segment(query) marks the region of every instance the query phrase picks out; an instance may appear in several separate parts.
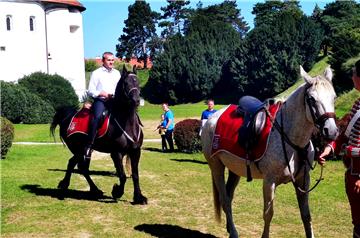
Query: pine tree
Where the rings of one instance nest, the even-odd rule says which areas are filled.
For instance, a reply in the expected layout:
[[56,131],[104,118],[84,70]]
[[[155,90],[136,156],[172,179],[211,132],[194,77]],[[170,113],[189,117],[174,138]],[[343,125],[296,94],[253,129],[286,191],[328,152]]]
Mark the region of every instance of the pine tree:
[[136,1],[133,5],[128,6],[128,18],[125,22],[125,26],[123,30],[124,34],[121,35],[118,40],[119,44],[116,45],[116,57],[126,57],[127,60],[131,59],[134,55],[139,60],[144,62],[144,68],[147,68],[147,60],[149,55],[153,52],[149,43],[156,35],[156,31],[155,24],[159,16],[159,14],[151,10],[150,5],[144,1]]

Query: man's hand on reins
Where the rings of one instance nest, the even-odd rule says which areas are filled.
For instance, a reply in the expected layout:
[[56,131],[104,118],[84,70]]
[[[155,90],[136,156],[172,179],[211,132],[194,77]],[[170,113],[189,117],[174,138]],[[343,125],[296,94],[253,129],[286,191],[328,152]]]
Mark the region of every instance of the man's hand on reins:
[[321,166],[325,165],[326,161],[326,157],[330,155],[332,152],[332,147],[328,145],[324,148],[324,149],[322,153],[319,155],[318,162]]

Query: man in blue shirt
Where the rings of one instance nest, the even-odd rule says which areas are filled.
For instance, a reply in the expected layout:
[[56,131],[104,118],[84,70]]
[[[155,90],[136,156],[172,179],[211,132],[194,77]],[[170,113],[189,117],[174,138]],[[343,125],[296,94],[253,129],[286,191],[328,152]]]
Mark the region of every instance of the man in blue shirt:
[[166,131],[165,132],[165,137],[169,145],[169,152],[173,152],[174,150],[173,140],[172,136],[174,128],[174,116],[173,112],[169,109],[169,107],[167,103],[163,103],[162,106],[162,108],[164,112],[164,122]]
[[202,112],[201,119],[202,123],[202,127],[203,127],[208,118],[218,110],[215,110],[214,107],[214,101],[213,99],[209,99],[207,102],[208,108]]

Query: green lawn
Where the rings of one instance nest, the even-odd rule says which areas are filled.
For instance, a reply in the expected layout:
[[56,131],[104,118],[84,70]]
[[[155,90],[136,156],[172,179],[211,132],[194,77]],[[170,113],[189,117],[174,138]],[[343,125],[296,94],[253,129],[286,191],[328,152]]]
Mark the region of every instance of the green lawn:
[[[210,171],[201,154],[184,154],[180,153],[166,154],[157,152],[160,145],[147,143],[143,148],[140,166],[140,180],[143,193],[149,200],[149,204],[144,206],[131,205],[133,188],[130,179],[127,184],[124,196],[117,202],[111,199],[111,190],[114,183],[118,181],[114,174],[114,168],[110,157],[94,154],[90,170],[95,183],[105,192],[105,197],[99,200],[92,199],[87,192],[88,186],[83,177],[76,173],[72,178],[69,192],[63,193],[57,189],[57,184],[63,177],[70,154],[66,147],[59,145],[47,145],[35,146],[13,145],[6,159],[0,161],[1,169],[1,238],[26,237],[136,237],[227,237],[224,218],[222,224],[217,224],[214,220],[210,174]],[[328,162],[324,172],[324,180],[310,195],[310,203],[315,234],[318,237],[346,238],[351,236],[352,228],[349,207],[344,189],[343,173],[344,169],[341,162]],[[262,183],[259,179],[248,184],[243,177],[235,193],[233,214],[237,229],[242,237],[260,237],[262,229]],[[275,212],[271,228],[271,237],[304,237],[304,234],[293,187],[290,183],[277,187],[275,203]]]

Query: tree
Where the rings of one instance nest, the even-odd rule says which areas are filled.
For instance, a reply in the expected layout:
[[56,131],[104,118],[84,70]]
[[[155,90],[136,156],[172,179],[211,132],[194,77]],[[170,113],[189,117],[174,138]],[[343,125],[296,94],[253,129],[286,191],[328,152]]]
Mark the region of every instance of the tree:
[[[196,19],[198,15],[205,15],[212,21],[219,22],[217,21],[228,23],[239,33],[241,38],[244,38],[249,29],[249,25],[245,22],[244,17],[241,16],[241,11],[237,7],[236,1],[226,0],[223,3],[215,5],[210,6],[206,8],[200,8],[195,12],[190,17],[189,21],[192,22],[192,18]],[[187,26],[185,30],[189,31],[191,24],[186,24]],[[193,27],[192,30],[198,30]]]
[[320,24],[315,22],[312,17],[308,17],[304,15],[298,22],[297,25],[298,33],[297,46],[299,50],[299,58],[300,62],[306,71],[310,71],[313,66],[317,59],[322,46],[322,44],[324,37],[324,32]]
[[[318,28],[314,21],[304,15],[300,17],[294,14],[286,8],[281,8],[274,18],[274,12],[268,12],[269,16],[262,12],[261,19],[272,19],[267,22],[259,21],[262,23],[253,29],[247,36],[245,40],[245,44],[237,50],[235,57],[231,61],[229,68],[230,82],[232,88],[236,88],[238,97],[246,94],[255,96],[262,99],[272,97],[281,92],[293,84],[298,78],[298,70],[299,64],[305,64],[307,68],[310,68],[314,62],[319,52],[322,39],[322,32]],[[268,7],[268,2],[264,4]],[[262,7],[259,3],[257,7]]]
[[289,12],[297,19],[299,19],[303,14],[301,10],[299,5],[299,1],[282,1],[276,0],[274,1],[267,1],[264,3],[257,3],[254,7],[252,13],[253,14],[255,15],[254,22],[255,27],[260,26],[263,24],[267,25],[268,24],[273,21],[278,17],[280,13]]
[[125,26],[123,30],[124,34],[120,36],[118,40],[120,43],[116,45],[116,57],[126,57],[127,60],[131,59],[134,56],[136,56],[138,60],[144,62],[144,68],[147,68],[147,60],[149,55],[153,52],[148,44],[151,39],[156,35],[156,31],[155,24],[159,16],[159,14],[151,10],[150,5],[144,1],[136,1],[133,5],[128,6],[128,18],[125,22]]
[[164,38],[170,37],[176,34],[182,34],[185,22],[190,12],[190,9],[185,7],[190,4],[190,1],[180,0],[167,0],[168,4],[166,7],[160,7],[163,12],[162,16],[159,18],[164,21],[159,22],[159,27],[166,28],[162,31],[161,36]]
[[357,56],[360,52],[360,4],[353,0],[351,1],[337,1],[327,4],[320,19],[326,35],[325,44],[327,48],[330,48],[332,53],[330,59],[330,63],[335,72],[335,76],[333,81],[337,93],[341,93],[342,91],[350,89],[352,87],[351,74],[348,67],[343,68],[343,64],[349,59]]
[[226,16],[226,12],[221,8],[230,5],[224,4],[219,4],[217,8],[210,7],[202,9],[197,9],[189,19],[187,27],[185,31],[185,35],[177,34],[170,38],[165,42],[163,52],[155,57],[149,79],[148,83],[145,88],[145,92],[148,100],[158,103],[162,101],[166,101],[172,103],[196,102],[208,97],[212,94],[214,87],[220,80],[223,67],[232,56],[241,42],[241,35],[235,28],[230,20],[223,20],[232,18]]

